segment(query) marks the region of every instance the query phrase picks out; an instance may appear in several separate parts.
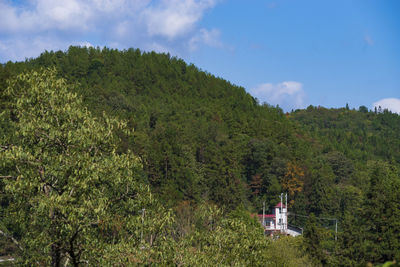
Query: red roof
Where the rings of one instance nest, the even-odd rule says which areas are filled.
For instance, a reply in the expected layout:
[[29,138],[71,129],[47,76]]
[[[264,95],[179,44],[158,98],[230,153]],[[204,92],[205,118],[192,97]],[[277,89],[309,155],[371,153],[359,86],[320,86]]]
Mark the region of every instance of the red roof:
[[279,202],[275,207],[276,208],[280,208],[281,207],[286,208],[286,207],[283,203]]

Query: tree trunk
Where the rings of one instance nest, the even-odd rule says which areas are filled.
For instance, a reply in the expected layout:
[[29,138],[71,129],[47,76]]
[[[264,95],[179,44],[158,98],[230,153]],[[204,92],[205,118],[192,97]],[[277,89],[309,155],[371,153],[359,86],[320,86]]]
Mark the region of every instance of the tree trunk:
[[52,259],[51,266],[55,267],[59,267],[61,262],[61,253],[60,248],[58,243],[55,243],[51,245],[51,257]]

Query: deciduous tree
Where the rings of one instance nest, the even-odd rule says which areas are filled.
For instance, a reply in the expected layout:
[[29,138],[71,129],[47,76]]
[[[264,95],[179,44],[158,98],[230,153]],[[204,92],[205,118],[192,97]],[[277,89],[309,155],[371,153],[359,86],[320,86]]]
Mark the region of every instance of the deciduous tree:
[[126,135],[132,134],[125,123],[105,115],[100,119],[96,119],[82,105],[82,100],[73,93],[65,80],[56,78],[55,69],[22,74],[9,82],[5,95],[8,100],[7,109],[1,115],[2,120],[10,119],[10,127],[14,127],[16,138],[3,140],[0,156],[3,170],[9,170],[3,174],[6,194],[13,196],[5,215],[21,228],[22,235],[18,240],[24,264],[61,266],[59,264],[70,264],[77,266],[83,263],[94,264],[114,248],[122,247],[129,242],[133,246],[139,244],[142,221],[139,211],[152,203],[152,196],[138,177],[141,167],[139,159],[129,151],[121,154],[116,152],[119,140],[116,136],[116,132]]

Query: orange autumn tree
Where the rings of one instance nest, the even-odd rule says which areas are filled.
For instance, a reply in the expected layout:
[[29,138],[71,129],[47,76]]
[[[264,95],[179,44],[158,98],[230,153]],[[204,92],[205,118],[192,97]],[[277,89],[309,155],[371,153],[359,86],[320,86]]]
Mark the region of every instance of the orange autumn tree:
[[298,192],[300,192],[303,190],[304,182],[304,178],[305,174],[303,168],[299,166],[296,162],[288,162],[287,165],[285,175],[282,181],[282,187],[289,195],[291,199],[289,202],[290,206],[294,204],[294,200],[293,199],[294,195]]

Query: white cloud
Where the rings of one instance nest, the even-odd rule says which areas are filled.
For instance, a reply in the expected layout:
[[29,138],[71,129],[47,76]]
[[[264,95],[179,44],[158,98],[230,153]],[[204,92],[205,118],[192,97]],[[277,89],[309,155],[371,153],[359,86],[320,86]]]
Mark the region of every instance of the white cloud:
[[112,18],[123,18],[129,15],[132,15],[147,6],[150,1],[146,0],[117,0],[113,1],[109,0],[65,0],[61,1],[53,0],[36,0],[30,1],[30,5],[20,6],[15,6],[4,0],[0,0],[0,14],[2,18],[0,21],[0,32],[4,32],[27,31],[36,33],[49,30],[72,30],[88,31],[100,21],[106,21]]
[[386,99],[382,99],[374,103],[373,104],[373,110],[376,106],[377,109],[381,108],[382,110],[387,109],[391,111],[392,112],[400,114],[400,99],[396,98],[384,98]]
[[194,26],[201,18],[205,10],[215,6],[215,0],[162,0],[160,4],[156,6],[151,6],[145,9],[143,13],[143,17],[150,35],[158,35],[170,38],[171,39],[186,33],[191,30]]
[[[210,30],[199,28],[198,24],[203,17],[206,11],[214,7],[218,0],[62,0],[39,0],[23,1],[19,3],[7,0],[0,0],[0,62],[11,60],[22,60],[27,57],[37,56],[45,49],[64,49],[70,45],[88,42],[95,46],[102,46],[112,44],[118,44],[118,48],[137,47],[143,49],[153,49],[166,52],[167,48],[182,52],[191,51],[192,47],[203,45],[218,47],[223,43],[219,40],[219,31],[215,29]],[[36,47],[31,47],[32,40],[37,42]],[[17,46],[12,44],[18,42]]]
[[220,39],[220,31],[217,29],[208,30],[203,28],[202,30],[201,28],[197,35],[193,36],[190,40],[188,44],[189,45],[189,49],[192,51],[197,49],[199,45],[204,44],[211,47],[221,48],[224,46],[221,40]]
[[205,11],[215,5],[215,0],[161,0],[160,2],[147,0],[136,0],[132,1],[126,0],[65,0],[61,1],[49,0],[33,0],[31,6],[17,7],[9,4],[4,0],[0,0],[0,14],[2,18],[0,25],[0,31],[33,31],[38,32],[51,29],[68,30],[74,29],[84,31],[88,31],[100,21],[116,20],[112,22],[120,22],[127,19],[136,24],[144,24],[135,26],[145,27],[150,35],[158,35],[170,38],[174,38],[185,33],[189,32],[202,17]]
[[146,48],[152,51],[154,51],[160,53],[167,53],[172,51],[172,49],[162,45],[163,44],[156,43],[158,42],[154,42],[152,43],[146,44]]
[[94,47],[90,42],[84,41],[85,42],[81,42],[80,41],[79,46],[84,47],[91,48],[89,47]]
[[[7,61],[13,59],[17,59],[22,60],[26,58],[30,58],[38,56],[46,50],[48,51],[65,50],[71,45],[85,47],[94,47],[94,45],[87,41],[73,41],[70,43],[66,43],[62,40],[56,39],[50,36],[39,36],[34,38],[26,37],[20,37],[16,39],[11,39],[4,41],[0,40],[0,55],[7,55],[8,59],[4,61]],[[21,55],[21,51],[23,51],[23,58]]]
[[278,105],[286,111],[290,111],[292,109],[304,108],[304,103],[305,93],[303,89],[303,84],[299,82],[291,81],[285,81],[277,84],[267,83],[261,84],[254,88],[249,91],[255,97],[261,102],[265,102],[272,105]]
[[14,60],[24,60],[25,58],[29,58],[34,57],[39,55],[46,50],[52,50],[63,49],[61,50],[67,49],[69,45],[80,45],[79,43],[75,43],[67,44],[59,40],[56,40],[52,38],[47,36],[42,37],[28,38],[24,37],[14,38],[3,41],[4,40],[0,40],[0,60],[2,55],[6,55],[7,59],[3,61]]
[[73,28],[86,29],[88,21],[92,15],[92,11],[87,3],[74,0],[61,1],[41,0],[32,1],[32,6],[16,7],[9,5],[4,0],[0,5],[1,9],[0,13],[3,18],[0,23],[0,32],[13,32],[17,31],[22,32],[39,32],[51,29],[69,29]]

